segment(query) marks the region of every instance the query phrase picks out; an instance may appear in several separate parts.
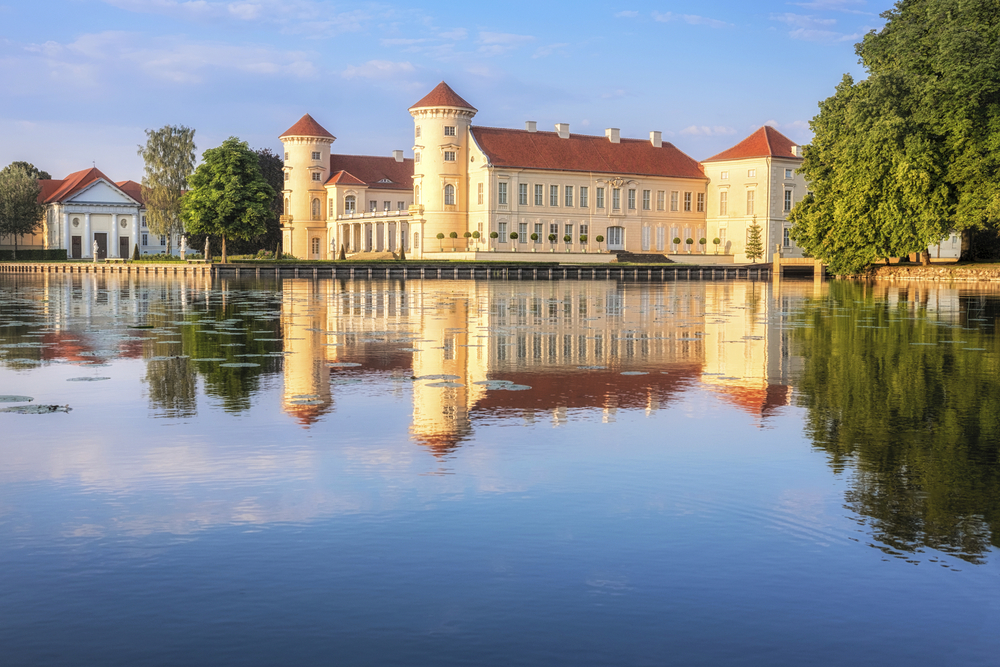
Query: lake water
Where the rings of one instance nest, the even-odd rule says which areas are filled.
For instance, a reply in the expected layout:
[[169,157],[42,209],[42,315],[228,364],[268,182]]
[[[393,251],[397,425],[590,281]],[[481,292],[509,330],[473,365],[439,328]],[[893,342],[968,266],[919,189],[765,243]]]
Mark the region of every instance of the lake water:
[[614,281],[250,281],[85,275],[5,276],[0,289],[0,408],[59,406],[47,414],[0,413],[0,662],[4,665],[994,665],[1000,652],[1000,457],[1000,294],[995,290],[843,283],[693,282],[630,285]]

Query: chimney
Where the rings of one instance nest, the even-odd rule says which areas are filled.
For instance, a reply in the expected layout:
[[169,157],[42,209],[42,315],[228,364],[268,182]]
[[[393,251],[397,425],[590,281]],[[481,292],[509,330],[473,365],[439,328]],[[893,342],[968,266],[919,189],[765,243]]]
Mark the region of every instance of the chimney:
[[537,121],[525,121],[525,131],[533,133],[537,132]]
[[569,139],[569,123],[558,123],[554,126],[559,137],[563,139]]
[[620,143],[620,128],[606,128],[605,133],[606,137],[609,138],[610,142],[616,144]]
[[396,162],[402,163],[404,160],[404,152],[401,150],[393,150],[393,157]]
[[650,131],[650,140],[653,147],[660,148],[662,147],[662,131]]

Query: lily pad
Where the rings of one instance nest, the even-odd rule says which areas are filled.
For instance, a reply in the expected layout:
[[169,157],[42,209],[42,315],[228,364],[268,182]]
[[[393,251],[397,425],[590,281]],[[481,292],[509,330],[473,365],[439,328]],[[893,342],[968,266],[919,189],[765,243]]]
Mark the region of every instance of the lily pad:
[[440,374],[436,375],[429,375],[421,376],[414,379],[418,380],[453,380],[460,379],[460,376],[456,375],[446,374]]
[[100,376],[86,376],[82,377],[68,378],[67,381],[91,382],[96,381],[102,381],[111,379],[110,377]]
[[447,381],[443,381],[441,382],[435,382],[426,384],[425,386],[430,387],[448,388],[452,388],[463,387],[464,385],[455,382]]
[[363,365],[355,362],[332,362],[327,365],[334,368],[348,368],[359,367]]
[[54,405],[23,405],[21,406],[16,406],[0,409],[0,412],[5,412],[21,414],[48,414],[60,412],[68,413],[71,409],[68,405],[64,406]]
[[224,363],[220,364],[220,367],[233,368],[246,368],[259,367],[260,364],[248,362],[231,362],[229,363]]
[[34,400],[32,397],[15,395],[0,395],[0,403],[12,403],[31,402]]
[[645,375],[649,373],[648,372],[640,371],[625,371],[620,373],[622,374],[620,375],[631,376]]

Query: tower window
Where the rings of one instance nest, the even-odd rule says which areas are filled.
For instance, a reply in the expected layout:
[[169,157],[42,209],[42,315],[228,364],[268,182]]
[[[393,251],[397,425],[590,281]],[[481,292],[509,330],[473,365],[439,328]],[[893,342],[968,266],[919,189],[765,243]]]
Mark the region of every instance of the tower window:
[[420,126],[416,126],[415,129],[415,137],[418,138],[421,136],[421,128]]
[[321,173],[317,172],[313,172],[312,175],[312,180],[317,182],[321,180]]
[[455,205],[455,189],[453,185],[449,184],[445,186],[444,193],[444,205]]
[[454,126],[445,126],[444,129],[444,136],[456,136],[456,127]]
[[317,151],[313,151],[311,155],[312,159],[313,160],[317,160],[317,161],[321,159],[321,153]]
[[456,153],[453,151],[444,151],[444,161],[452,162],[456,161]]

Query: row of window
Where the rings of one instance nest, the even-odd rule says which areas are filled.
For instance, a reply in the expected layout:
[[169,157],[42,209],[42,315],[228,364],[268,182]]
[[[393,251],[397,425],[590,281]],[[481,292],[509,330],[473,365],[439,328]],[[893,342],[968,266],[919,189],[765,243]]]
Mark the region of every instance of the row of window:
[[[784,171],[784,179],[792,179],[794,170],[790,168],[786,168]],[[747,170],[747,178],[756,178],[756,169],[752,168]],[[729,170],[724,170],[720,172],[720,179],[725,180],[729,179]]]
[[[345,198],[345,213],[357,213],[357,198],[353,195],[347,195]],[[392,208],[392,202],[388,200],[382,200],[382,211],[390,211],[394,210],[400,211],[408,209],[404,201],[397,201],[395,209]],[[379,202],[376,200],[369,200],[368,212],[375,212],[379,210]],[[334,216],[333,199],[329,199],[329,216]]]
[[[456,126],[444,126],[443,132],[444,136],[449,136],[453,137],[456,136]],[[421,138],[421,126],[415,126],[415,138]]]
[[[566,186],[548,185],[548,207],[573,207],[588,208],[590,204],[590,188],[586,186]],[[705,212],[705,193],[683,192],[683,200],[680,191],[670,191],[670,211]],[[534,183],[531,202],[535,206],[545,206],[545,185]],[[626,206],[628,210],[637,210],[639,206],[638,189],[626,189]],[[529,206],[529,184],[521,183],[518,186],[518,206]],[[498,205],[509,205],[508,183],[500,182],[498,186],[497,201]],[[611,188],[611,210],[622,210],[622,188]],[[606,187],[595,187],[595,208],[602,209],[606,208]],[[641,210],[652,211],[652,191],[647,189],[641,192]],[[661,190],[656,192],[656,210],[663,212],[666,208],[666,191]],[[478,204],[484,204],[484,187],[481,182],[478,186]]]
[[[747,190],[746,195],[746,204],[745,211],[746,215],[755,215],[755,190]],[[728,215],[728,192],[723,191],[719,193],[719,213],[722,217]],[[786,214],[791,211],[793,203],[793,194],[791,190],[784,190],[783,210]]]
[[[570,236],[571,242],[575,242],[579,239],[574,236],[574,223],[564,223],[562,230],[564,235],[560,236],[560,227],[558,223],[549,223],[548,228],[548,235],[555,235],[557,241],[562,242],[565,236]],[[528,223],[518,223],[517,229],[518,235],[517,242],[526,244],[530,238]],[[543,234],[545,227],[542,223],[534,223],[531,230],[538,238],[533,241],[540,244],[547,237]],[[499,222],[497,231],[499,236],[498,241],[504,244],[509,237],[507,222]],[[576,227],[580,236],[587,236],[589,232],[589,225],[581,224]]]

